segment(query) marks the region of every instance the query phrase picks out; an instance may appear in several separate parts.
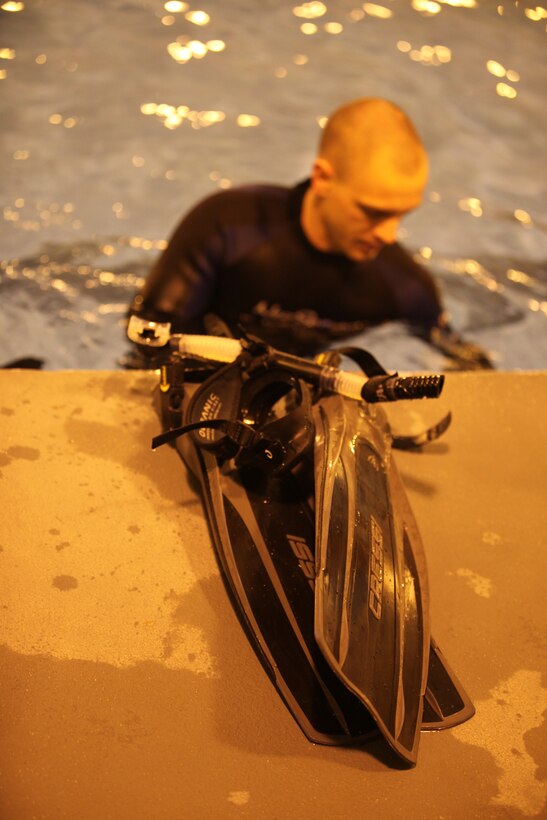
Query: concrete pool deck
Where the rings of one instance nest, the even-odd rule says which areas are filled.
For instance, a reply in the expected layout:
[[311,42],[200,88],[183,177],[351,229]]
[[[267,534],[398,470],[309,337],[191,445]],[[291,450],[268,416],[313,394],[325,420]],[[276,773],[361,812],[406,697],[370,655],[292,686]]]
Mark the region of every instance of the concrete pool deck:
[[[468,724],[446,732],[422,735],[417,769],[401,771],[380,740],[358,749],[319,748],[304,738],[268,680],[241,629],[223,587],[197,492],[173,449],[150,450],[150,440],[160,427],[150,399],[157,376],[148,372],[52,372],[0,371],[0,488],[0,563],[2,570],[0,815],[3,820],[121,818],[338,818],[510,818],[544,816],[546,749],[542,712],[547,708],[545,681],[546,476],[547,444],[544,432],[547,372],[448,375],[442,399],[423,410],[436,415],[451,407],[455,420],[444,438],[418,453],[398,453],[396,458],[423,536],[429,564],[433,633],[473,699],[478,712]],[[407,409],[406,424],[416,424],[422,406]]]

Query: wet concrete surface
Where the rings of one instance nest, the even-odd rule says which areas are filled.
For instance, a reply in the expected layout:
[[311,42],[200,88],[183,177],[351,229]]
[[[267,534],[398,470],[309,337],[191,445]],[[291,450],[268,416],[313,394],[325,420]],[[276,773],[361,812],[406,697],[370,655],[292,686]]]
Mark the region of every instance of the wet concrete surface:
[[397,461],[421,531],[428,557],[434,634],[476,704],[477,714],[468,724],[442,733],[422,735],[417,769],[402,771],[380,741],[358,749],[333,749],[308,744],[276,693],[247,642],[229,602],[214,557],[199,498],[175,452],[167,447],[152,453],[149,440],[160,428],[150,399],[156,375],[140,372],[0,373],[0,487],[1,698],[0,815],[3,820],[55,820],[221,818],[406,817],[411,820],[544,817],[547,761],[543,716],[547,706],[545,642],[546,510],[544,504],[547,454],[543,429],[547,374],[456,374],[448,377],[439,402],[398,408],[391,416],[394,426],[411,428],[451,407],[455,420],[444,438],[418,453],[397,453]]

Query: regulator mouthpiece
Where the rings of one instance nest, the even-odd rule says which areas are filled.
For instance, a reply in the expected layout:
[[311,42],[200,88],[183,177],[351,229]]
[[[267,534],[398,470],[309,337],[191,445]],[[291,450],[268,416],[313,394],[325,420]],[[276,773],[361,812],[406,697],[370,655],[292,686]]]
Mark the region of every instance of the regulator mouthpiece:
[[375,376],[369,379],[364,385],[361,392],[362,398],[370,403],[427,398],[439,398],[444,385],[444,375],[417,376],[401,377],[395,374],[388,376]]

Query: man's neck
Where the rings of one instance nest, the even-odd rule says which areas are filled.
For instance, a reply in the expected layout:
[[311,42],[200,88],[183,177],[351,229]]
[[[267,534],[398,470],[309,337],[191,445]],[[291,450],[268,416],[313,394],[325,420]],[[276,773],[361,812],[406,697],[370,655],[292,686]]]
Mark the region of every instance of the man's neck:
[[318,213],[316,197],[311,186],[306,191],[303,198],[300,219],[300,223],[303,231],[310,244],[322,252],[329,252],[331,248]]

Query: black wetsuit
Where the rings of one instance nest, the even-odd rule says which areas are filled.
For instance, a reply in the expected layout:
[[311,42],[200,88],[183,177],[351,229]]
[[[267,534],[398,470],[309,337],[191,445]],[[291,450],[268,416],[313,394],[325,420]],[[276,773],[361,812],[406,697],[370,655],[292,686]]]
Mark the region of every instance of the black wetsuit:
[[219,315],[235,332],[239,324],[277,347],[302,354],[311,353],[332,341],[358,333],[367,327],[391,320],[402,320],[424,331],[436,324],[442,311],[437,289],[431,276],[398,244],[385,247],[373,261],[355,262],[340,255],[320,252],[307,239],[299,223],[302,201],[309,182],[304,182],[294,188],[260,185],[237,188],[212,195],[193,208],[177,228],[135,302],[134,311],[150,319],[171,320],[174,332],[203,332],[202,316],[209,312]]

